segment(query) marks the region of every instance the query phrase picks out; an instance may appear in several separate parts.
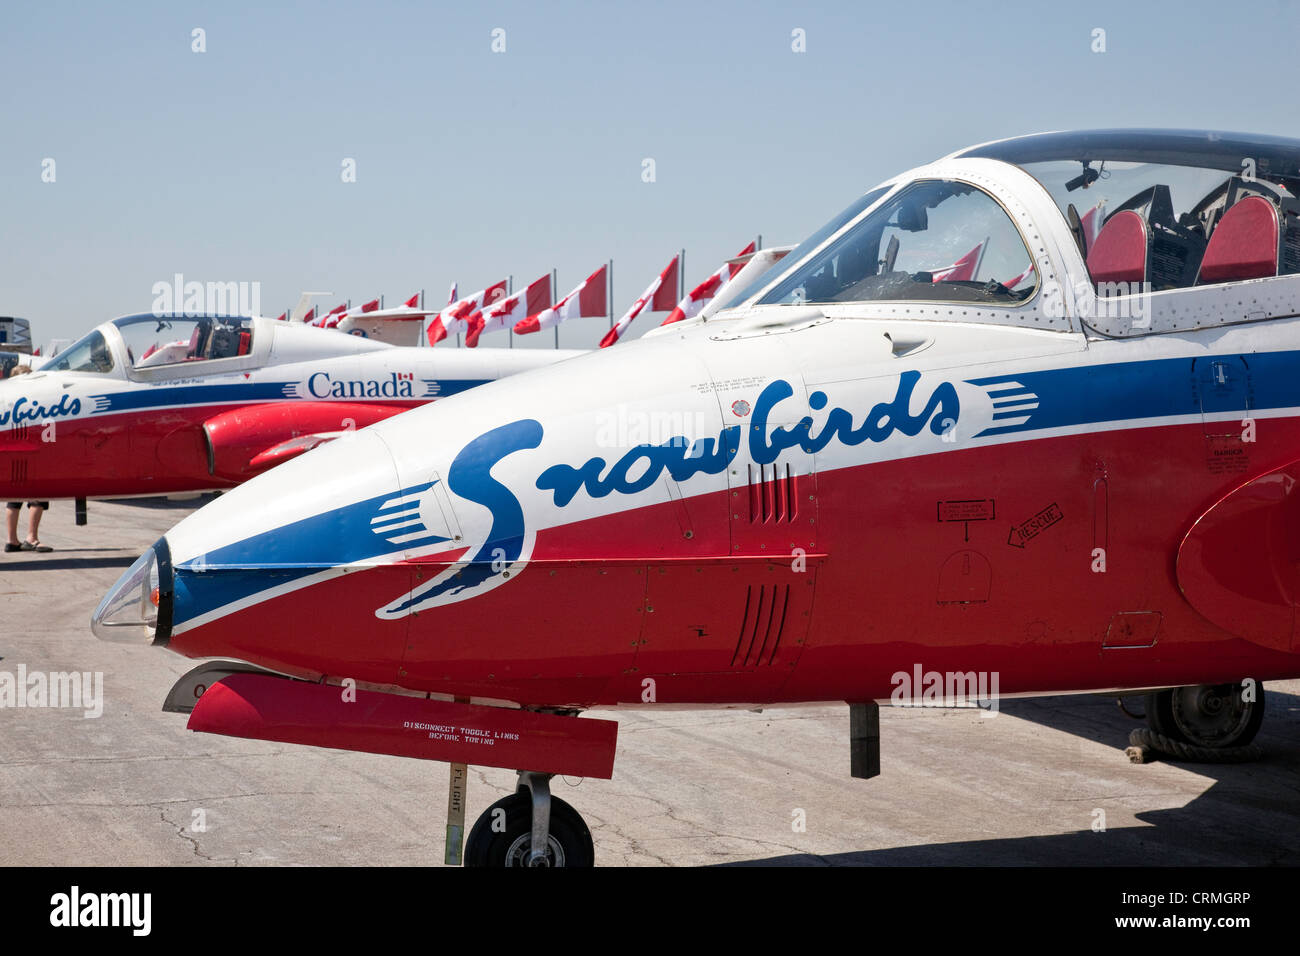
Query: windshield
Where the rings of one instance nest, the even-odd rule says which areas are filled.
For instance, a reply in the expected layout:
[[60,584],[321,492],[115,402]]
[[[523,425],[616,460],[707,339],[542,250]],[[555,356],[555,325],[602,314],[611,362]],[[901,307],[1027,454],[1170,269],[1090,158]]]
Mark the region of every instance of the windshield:
[[62,371],[96,373],[108,373],[113,371],[114,365],[112,354],[102,333],[98,330],[94,330],[42,366],[41,371]]
[[954,301],[1014,305],[1030,297],[1037,285],[1036,274],[1028,249],[1008,215],[996,201],[972,184],[938,180],[913,183],[876,209],[819,254],[800,267],[759,300],[759,304],[835,303],[874,300]]
[[879,187],[870,191],[846,208],[757,277],[752,283],[737,295],[731,297],[731,301],[738,305],[745,302],[768,285],[780,274],[784,272],[872,205],[888,192],[890,187]]

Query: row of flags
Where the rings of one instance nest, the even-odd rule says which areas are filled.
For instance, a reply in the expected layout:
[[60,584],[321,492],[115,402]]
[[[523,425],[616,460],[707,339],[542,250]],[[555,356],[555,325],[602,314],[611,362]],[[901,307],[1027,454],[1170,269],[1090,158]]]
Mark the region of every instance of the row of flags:
[[[431,347],[452,335],[463,336],[467,347],[475,348],[483,334],[509,329],[519,336],[552,329],[570,318],[611,316],[609,265],[605,263],[562,298],[554,302],[552,275],[542,276],[518,292],[508,295],[509,281],[504,279],[463,298],[453,282],[446,306],[436,312],[425,310],[423,289],[395,308],[383,310],[382,299],[372,299],[353,309],[349,301],[318,315],[315,306],[308,310],[301,321],[320,328],[336,328],[349,317],[381,319],[423,320],[426,343]],[[602,338],[600,348],[608,347],[618,342],[641,312],[668,312],[663,326],[695,317],[731,283],[755,251],[757,242],[751,242],[678,301],[676,293],[680,283],[681,254],[676,255]],[[947,267],[931,270],[933,281],[971,281],[978,274],[987,242],[987,238]],[[1080,217],[1086,249],[1090,249],[1104,219],[1101,203]],[[1001,284],[1013,290],[1035,274],[1032,262],[1023,273]],[[289,320],[288,310],[276,318]]]
[[[372,318],[381,317],[405,317],[408,313],[421,312],[424,294],[422,290],[403,302],[403,306],[387,309],[382,309],[382,298],[372,299],[355,308],[348,302],[338,305],[326,312],[320,312],[313,306],[304,314],[301,320],[304,324],[325,328],[337,328],[344,319],[350,316],[356,317],[366,315]],[[278,321],[288,321],[291,313],[287,310],[276,317]]]
[[[465,297],[459,297],[456,283],[452,285],[447,306],[432,316],[426,325],[426,340],[431,347],[451,335],[463,335],[466,347],[475,348],[483,334],[509,329],[519,336],[552,329],[570,318],[610,316],[609,266],[605,263],[559,300],[552,301],[552,275],[542,276],[517,293],[507,294],[508,283],[505,279]],[[730,260],[678,302],[677,295],[681,257],[678,253],[601,339],[600,348],[609,347],[621,339],[635,318],[644,311],[669,313],[664,325],[696,316],[711,299],[717,296],[744,265]],[[754,254],[756,243],[751,241],[737,256],[739,260]]]

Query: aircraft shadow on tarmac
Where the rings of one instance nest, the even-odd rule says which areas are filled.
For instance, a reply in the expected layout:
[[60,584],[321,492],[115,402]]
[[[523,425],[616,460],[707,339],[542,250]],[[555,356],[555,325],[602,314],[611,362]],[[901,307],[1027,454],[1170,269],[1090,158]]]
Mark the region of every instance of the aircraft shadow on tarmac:
[[196,510],[219,497],[219,493],[212,492],[186,498],[150,497],[100,501],[92,499],[91,506],[119,504],[135,508],[140,508],[154,510]]
[[[1181,807],[1140,812],[1135,815],[1146,826],[1110,827],[1103,833],[1085,829],[1070,833],[890,848],[826,855],[792,854],[725,865],[944,866],[1219,866],[1300,865],[1300,696],[1266,688],[1266,714],[1257,741],[1266,752],[1260,761],[1245,764],[1169,763],[1214,781],[1208,789]],[[1000,702],[1001,712],[1116,748],[1116,780],[1130,767],[1139,774],[1145,768],[1128,765],[1124,753],[1130,730],[1147,725],[1123,715],[1111,697],[1076,696],[1009,700]],[[1142,701],[1130,699],[1129,709],[1140,714]],[[1114,799],[1098,797],[1098,807],[1114,806]],[[1073,749],[1062,751],[1062,762],[1074,759]]]
[[78,549],[79,552],[95,550],[116,552],[112,556],[94,557],[54,557],[47,555],[27,560],[8,561],[0,560],[0,574],[11,571],[89,570],[99,568],[127,568],[140,556],[135,551],[123,552],[118,549]]

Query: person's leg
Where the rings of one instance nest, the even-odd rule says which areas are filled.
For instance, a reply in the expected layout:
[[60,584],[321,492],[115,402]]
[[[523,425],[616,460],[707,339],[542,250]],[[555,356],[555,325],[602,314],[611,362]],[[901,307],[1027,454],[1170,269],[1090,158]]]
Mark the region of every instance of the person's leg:
[[29,515],[27,542],[34,544],[39,542],[38,530],[45,508],[40,504],[28,503],[28,517]]
[[6,509],[7,535],[7,544],[14,545],[20,544],[17,533],[19,514],[21,507],[21,503],[9,503]]

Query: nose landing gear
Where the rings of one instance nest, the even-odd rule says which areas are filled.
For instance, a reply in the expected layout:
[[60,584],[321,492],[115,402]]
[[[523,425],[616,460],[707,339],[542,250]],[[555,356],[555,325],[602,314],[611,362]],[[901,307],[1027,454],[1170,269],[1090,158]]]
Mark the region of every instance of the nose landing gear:
[[1252,761],[1262,756],[1262,748],[1252,743],[1262,723],[1264,712],[1264,695],[1262,683],[1247,678],[1238,684],[1201,685],[1180,687],[1150,693],[1146,699],[1146,717],[1150,729],[1135,729],[1130,734],[1130,745],[1125,752],[1133,763],[1146,763],[1153,753],[1162,753],[1181,760],[1222,763]]
[[1175,688],[1154,693],[1147,697],[1146,712],[1152,730],[1173,740],[1198,747],[1221,749],[1245,746],[1253,740],[1261,726],[1264,713],[1264,695],[1262,683],[1244,680],[1241,684],[1201,685]]
[[552,774],[520,771],[517,792],[495,802],[478,818],[467,839],[464,861],[466,866],[493,867],[520,867],[543,866],[590,867],[594,865],[594,847],[590,831],[577,811],[562,799],[551,796],[549,784]]

